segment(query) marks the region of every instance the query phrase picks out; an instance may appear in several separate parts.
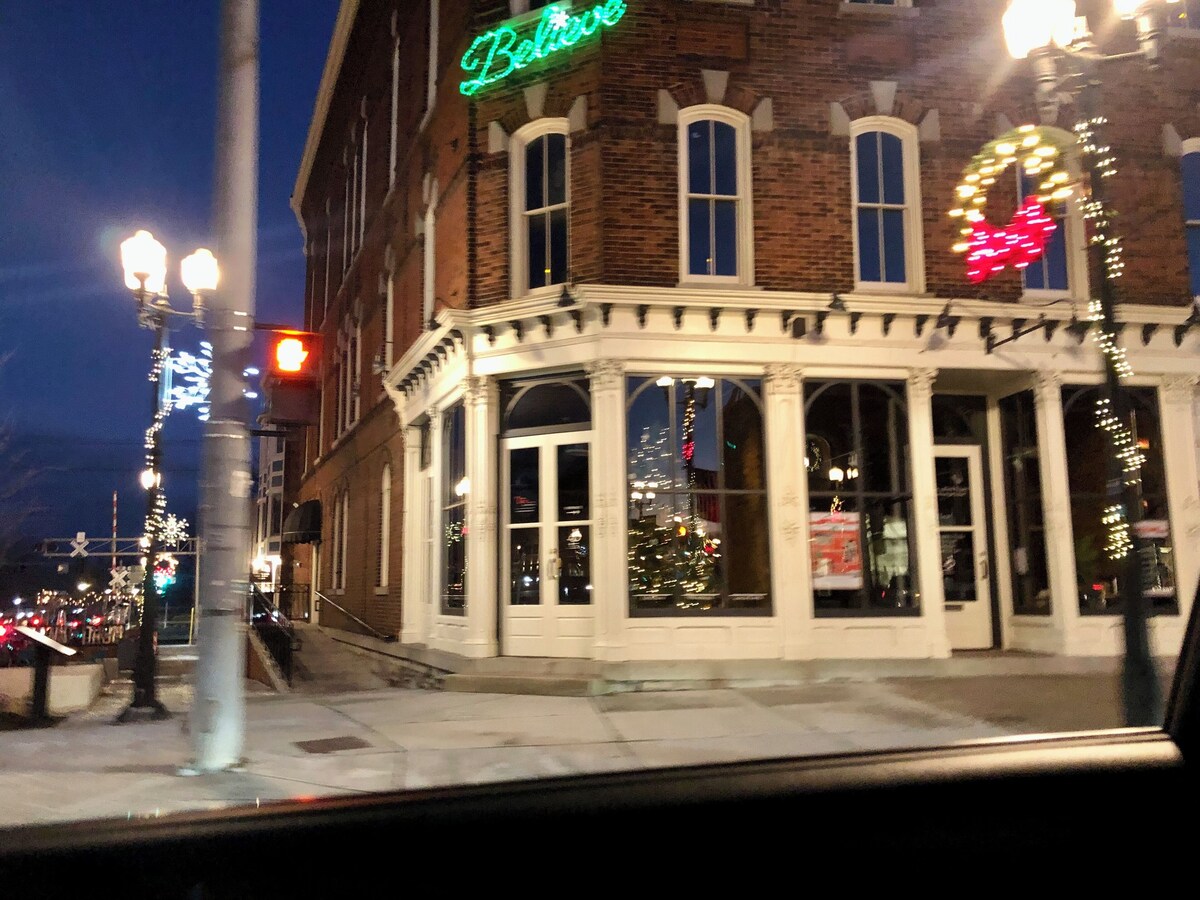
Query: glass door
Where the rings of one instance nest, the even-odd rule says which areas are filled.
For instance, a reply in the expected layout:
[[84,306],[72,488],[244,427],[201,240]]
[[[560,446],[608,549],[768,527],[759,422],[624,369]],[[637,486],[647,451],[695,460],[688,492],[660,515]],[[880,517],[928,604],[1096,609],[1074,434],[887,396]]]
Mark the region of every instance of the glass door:
[[952,650],[988,649],[993,646],[987,523],[983,501],[981,447],[972,445],[956,446],[941,445],[935,448],[935,462],[939,525],[947,631]]
[[569,432],[509,438],[501,442],[502,463],[501,620],[501,650],[504,655],[554,657],[589,657],[594,636],[591,567],[590,472],[590,432]]

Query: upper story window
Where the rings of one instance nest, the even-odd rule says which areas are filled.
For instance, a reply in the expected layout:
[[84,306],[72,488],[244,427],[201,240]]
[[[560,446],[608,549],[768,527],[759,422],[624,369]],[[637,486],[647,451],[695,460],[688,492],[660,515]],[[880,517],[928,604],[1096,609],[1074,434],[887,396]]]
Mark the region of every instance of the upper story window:
[[870,117],[853,122],[851,131],[852,179],[852,200],[854,208],[855,274],[856,288],[921,293],[924,289],[923,240],[921,232],[918,145],[917,129],[905,121],[884,117]]
[[744,114],[724,107],[704,105],[681,111],[679,119],[680,220],[680,252],[681,282],[720,282],[753,284],[753,219],[751,203],[751,152],[749,120]]
[[[1047,241],[1042,257],[1024,270],[1022,277],[1026,296],[1037,298],[1066,296],[1081,300],[1087,297],[1088,267],[1085,229],[1077,203],[1069,202],[1047,205],[1047,214],[1053,218],[1058,226]],[[1037,187],[1022,171],[1017,173],[1018,198],[1021,202]]]
[[568,124],[567,119],[543,119],[535,122],[514,134],[510,170],[513,203],[511,230],[513,238],[513,295],[518,296],[533,289],[564,283],[568,280],[570,190]]
[[1189,143],[1196,145],[1196,149],[1184,155],[1182,159],[1182,172],[1185,224],[1190,276],[1190,289],[1193,297],[1200,297],[1200,139]]

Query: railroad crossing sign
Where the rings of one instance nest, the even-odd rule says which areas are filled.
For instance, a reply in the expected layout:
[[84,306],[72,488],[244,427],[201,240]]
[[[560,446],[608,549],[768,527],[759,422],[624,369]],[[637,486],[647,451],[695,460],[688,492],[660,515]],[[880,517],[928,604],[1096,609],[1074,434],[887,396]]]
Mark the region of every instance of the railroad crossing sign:
[[120,566],[113,569],[111,573],[110,588],[116,591],[124,590],[127,586],[129,571],[128,567]]
[[85,533],[81,531],[77,533],[75,538],[70,541],[72,549],[70,553],[70,557],[85,557],[88,555],[87,546],[88,541]]
[[[74,539],[66,538],[56,538],[42,540],[41,552],[44,557],[56,558],[86,557],[90,555],[103,557],[114,556],[121,558],[139,558],[146,555],[146,546],[141,537],[131,538],[89,538],[81,531]],[[198,548],[198,537],[183,537],[171,552],[174,556],[196,556]]]

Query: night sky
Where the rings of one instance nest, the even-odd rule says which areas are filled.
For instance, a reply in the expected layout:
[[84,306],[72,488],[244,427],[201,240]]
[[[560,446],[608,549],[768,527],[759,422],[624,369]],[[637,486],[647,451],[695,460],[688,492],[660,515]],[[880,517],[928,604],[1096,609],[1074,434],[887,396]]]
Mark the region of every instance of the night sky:
[[[140,535],[145,501],[136,477],[143,465],[142,434],[151,413],[147,375],[153,333],[137,326],[132,298],[123,287],[117,244],[140,226],[149,229],[169,249],[169,287],[175,307],[191,308],[178,276],[178,261],[199,246],[212,246],[211,197],[219,16],[219,0],[8,0],[0,6],[0,356],[0,422],[6,422],[38,470],[36,483],[20,505],[34,510],[20,532],[33,538],[110,532],[112,491],[119,491],[121,535]],[[337,0],[261,0],[261,125],[257,316],[263,320],[301,324],[304,274],[301,234],[288,205],[338,5]],[[165,427],[166,483],[170,509],[194,521],[202,428],[191,410],[173,412]],[[176,349],[196,351],[202,334],[181,320],[171,340]]]

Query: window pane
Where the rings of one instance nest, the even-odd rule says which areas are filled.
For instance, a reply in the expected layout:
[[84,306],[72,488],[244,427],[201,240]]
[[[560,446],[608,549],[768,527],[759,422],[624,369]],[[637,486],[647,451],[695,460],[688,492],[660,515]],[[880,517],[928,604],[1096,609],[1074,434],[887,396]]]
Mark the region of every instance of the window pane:
[[691,123],[688,128],[688,193],[699,194],[714,193],[711,174],[711,122],[706,120]]
[[559,605],[586,605],[591,603],[592,593],[590,558],[590,527],[586,525],[559,527],[558,532],[558,545],[561,564],[557,598]]
[[1064,220],[1058,219],[1059,226],[1052,234],[1047,242],[1043,257],[1046,288],[1053,290],[1067,290],[1069,286],[1066,234],[1066,224]]
[[554,211],[550,215],[550,251],[548,284],[561,284],[566,282],[567,278],[568,252],[568,212],[565,208]]
[[444,550],[445,559],[443,605],[444,610],[465,610],[465,506],[459,506],[446,511],[444,534],[445,543]]
[[539,521],[539,495],[540,487],[539,454],[538,448],[521,448],[510,450],[509,490],[510,494],[510,520],[511,524],[534,523]]
[[710,228],[711,200],[689,200],[689,274],[698,275],[711,275],[710,266],[711,249],[710,244]]
[[1035,410],[1032,390],[1000,399],[1003,448],[1005,501],[1009,528],[1014,611],[1019,614],[1050,614],[1051,599],[1049,590]]
[[858,199],[858,203],[880,203],[879,166],[879,132],[870,132],[859,135],[856,139]]
[[[723,433],[720,447],[723,464],[724,486],[726,490],[765,490],[765,467],[762,416],[755,399],[736,383],[722,380],[720,384]],[[758,390],[758,381],[746,384],[753,390]]]
[[1183,157],[1181,162],[1183,186],[1184,210],[1185,219],[1191,221],[1200,221],[1200,153],[1190,153]]
[[462,404],[457,404],[445,412],[444,439],[443,453],[445,461],[445,483],[443,493],[447,503],[457,502],[460,498],[455,494],[455,487],[466,474],[465,451],[465,412]]
[[1190,287],[1193,297],[1200,296],[1200,225],[1187,227],[1186,236],[1190,275]]
[[872,208],[860,208],[858,212],[859,260],[860,280],[864,282],[882,282],[880,233],[881,221],[881,210]]
[[714,274],[725,276],[736,276],[738,267],[737,258],[737,201],[714,201],[715,215],[716,267]]
[[910,503],[905,500],[870,499],[865,505],[864,526],[868,564],[867,574],[870,582],[868,606],[880,609],[915,609],[917,605],[915,575],[910,560]]
[[737,175],[736,128],[724,122],[714,122],[715,178],[715,193],[728,196],[738,196]]
[[529,231],[528,236],[528,266],[529,288],[535,288],[544,286],[550,283],[548,279],[546,245],[546,233],[548,214],[536,214],[527,217]]
[[974,534],[970,532],[943,531],[940,535],[940,543],[942,562],[944,597],[947,603],[972,602],[978,600],[975,573],[975,557]]
[[[656,385],[651,384],[639,392],[629,409],[627,430],[629,477],[631,496],[631,508],[640,501],[640,506],[647,512],[655,511],[657,497],[633,497],[632,493],[649,491],[662,496],[677,485],[678,470],[673,447],[672,426],[666,392]],[[630,391],[635,390],[643,383],[643,379],[629,379]]]
[[514,529],[509,534],[510,558],[510,605],[536,605],[540,603],[540,546],[539,529],[534,527]]
[[885,204],[905,204],[903,156],[903,141],[898,137],[888,133],[880,133],[882,148],[883,191]]
[[526,166],[525,170],[526,186],[526,210],[532,210],[541,208],[545,205],[545,187],[544,176],[545,154],[545,138],[541,137],[534,140],[526,145]]
[[724,572],[728,594],[728,605],[732,608],[765,608],[769,606],[770,565],[767,503],[765,494],[758,493],[747,495],[726,495],[724,502],[726,520],[714,529],[704,550],[715,555]]
[[712,390],[696,390],[692,381],[685,382],[677,380],[674,387],[676,399],[675,409],[676,431],[679,437],[679,465],[683,474],[683,485],[689,489],[717,489],[718,458],[717,403]]
[[943,526],[972,526],[971,494],[972,488],[970,482],[968,459],[960,457],[940,457],[935,460],[935,473],[938,504],[939,524]]
[[565,204],[567,195],[567,169],[566,134],[550,134],[545,137],[548,175],[548,182],[546,188],[546,197],[547,205]]
[[558,484],[557,513],[558,521],[566,521],[590,518],[589,499],[590,494],[589,479],[589,446],[585,442],[580,444],[560,445],[557,449],[557,480]]
[[[904,387],[899,383],[861,383],[855,386],[858,390],[858,410],[861,445],[854,447],[859,474],[857,479],[851,479],[847,470],[847,482],[860,481],[863,490],[875,492],[904,493],[908,492],[907,415],[903,401]],[[848,462],[842,462],[843,468],[847,468]]]
[[845,470],[850,454],[856,451],[853,434],[853,421],[850,414],[852,385],[848,383],[828,384],[813,382],[806,384],[806,397],[813,398],[806,408],[805,417],[807,444],[805,451],[808,473],[808,486],[810,493],[832,491],[836,485],[830,478],[830,470],[835,467]]
[[882,211],[884,234],[884,250],[886,263],[885,280],[890,283],[902,283],[906,281],[904,214],[902,210],[886,209]]
[[548,428],[576,423],[586,429],[591,424],[590,396],[586,379],[572,379],[568,376],[560,380],[531,385],[511,381],[503,383],[501,393],[505,414],[503,429],[507,432],[523,429]]

